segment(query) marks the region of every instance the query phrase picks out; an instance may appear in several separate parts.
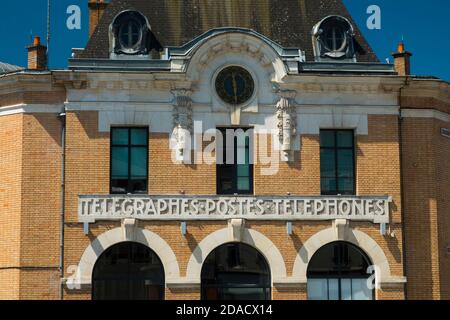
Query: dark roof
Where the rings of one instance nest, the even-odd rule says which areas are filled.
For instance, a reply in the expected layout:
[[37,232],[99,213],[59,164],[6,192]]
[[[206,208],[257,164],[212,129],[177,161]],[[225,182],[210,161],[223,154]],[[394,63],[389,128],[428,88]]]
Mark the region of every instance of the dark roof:
[[85,50],[80,54],[78,58],[109,58],[109,27],[116,15],[125,10],[137,10],[148,18],[152,31],[163,47],[181,46],[207,31],[214,28],[225,27],[239,27],[251,29],[271,39],[286,48],[298,48],[305,51],[307,60],[312,61],[314,57],[311,34],[313,26],[328,15],[339,15],[348,18],[354,26],[356,35],[355,39],[358,53],[358,61],[365,62],[380,62],[357,27],[341,0],[179,0],[112,0],[108,6],[97,28],[88,43]]

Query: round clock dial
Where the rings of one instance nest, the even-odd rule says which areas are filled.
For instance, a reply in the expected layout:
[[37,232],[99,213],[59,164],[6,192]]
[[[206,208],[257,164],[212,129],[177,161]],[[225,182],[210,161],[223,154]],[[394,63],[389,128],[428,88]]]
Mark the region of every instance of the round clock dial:
[[253,95],[255,87],[253,78],[249,72],[243,68],[235,66],[231,66],[224,69],[219,73],[216,79],[216,90],[219,97],[225,102],[231,105],[239,105],[243,104],[249,100]]

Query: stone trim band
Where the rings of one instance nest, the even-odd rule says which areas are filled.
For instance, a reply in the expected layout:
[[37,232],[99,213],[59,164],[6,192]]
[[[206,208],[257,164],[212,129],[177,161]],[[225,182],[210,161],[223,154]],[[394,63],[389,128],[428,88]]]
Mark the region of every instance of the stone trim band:
[[368,221],[381,224],[389,223],[389,205],[393,198],[386,196],[366,197],[253,197],[234,196],[232,197],[212,196],[121,196],[108,195],[104,196],[79,196],[78,205],[78,219],[80,223],[93,223],[97,221],[118,220],[130,218],[142,220],[173,220],[177,221],[246,219],[251,220],[281,220],[286,221],[309,220],[327,220],[344,219],[358,221]]

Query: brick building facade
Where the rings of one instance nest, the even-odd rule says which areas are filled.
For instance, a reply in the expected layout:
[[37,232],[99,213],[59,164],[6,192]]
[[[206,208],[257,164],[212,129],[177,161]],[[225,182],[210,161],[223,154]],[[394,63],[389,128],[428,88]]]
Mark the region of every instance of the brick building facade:
[[[45,49],[37,38],[29,49],[29,68],[10,70],[0,75],[0,299],[60,299],[123,298],[206,299],[229,298],[292,299],[450,299],[450,277],[450,169],[450,85],[442,80],[409,75],[409,53],[400,45],[393,64],[380,64],[340,1],[238,1],[223,8],[201,4],[181,6],[174,1],[132,1],[91,2],[91,36],[85,50],[75,50],[67,71],[43,69]],[[242,147],[250,153],[242,163],[225,166],[207,162],[205,150],[212,140],[202,140],[191,150],[198,135],[220,128],[253,130],[248,139],[253,142]],[[376,287],[361,288],[372,273],[365,272],[374,265]],[[218,159],[220,147],[210,154]]]

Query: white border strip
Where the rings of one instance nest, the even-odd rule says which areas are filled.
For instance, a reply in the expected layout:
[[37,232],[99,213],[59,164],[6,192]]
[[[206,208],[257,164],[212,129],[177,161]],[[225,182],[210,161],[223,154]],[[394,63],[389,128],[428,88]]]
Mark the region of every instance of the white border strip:
[[0,107],[0,117],[5,116],[24,113],[58,113],[63,112],[64,108],[62,104],[55,104],[51,105],[41,104],[18,104],[4,107]]
[[450,123],[450,114],[435,110],[431,109],[402,109],[401,112],[401,116],[404,118],[431,118],[443,121],[449,123]]

